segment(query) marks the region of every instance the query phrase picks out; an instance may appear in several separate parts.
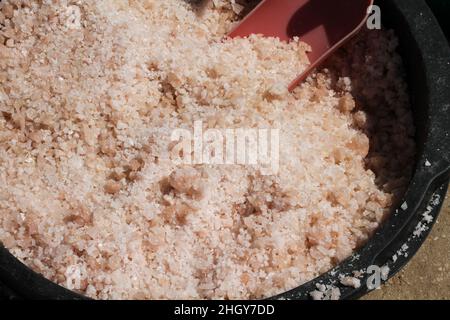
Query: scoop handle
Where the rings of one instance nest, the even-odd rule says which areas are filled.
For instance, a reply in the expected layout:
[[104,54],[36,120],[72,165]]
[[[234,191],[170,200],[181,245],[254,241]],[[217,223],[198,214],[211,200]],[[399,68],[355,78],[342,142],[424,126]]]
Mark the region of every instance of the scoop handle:
[[276,37],[284,41],[289,41],[295,37],[310,45],[312,50],[308,55],[311,64],[306,71],[301,74],[290,84],[289,89],[294,89],[308,74],[328,57],[332,53],[363,27],[369,13],[368,8],[373,5],[374,0],[264,0],[229,33],[229,37],[246,37],[252,34],[258,34],[268,37]]
[[[316,5],[333,2],[334,6],[331,5],[326,7],[328,11],[311,10],[312,14],[320,14],[320,18],[303,14],[299,11],[291,20],[293,26],[298,25],[297,29],[292,32],[293,35],[299,36],[302,41],[310,45],[312,50],[308,55],[310,63],[307,69],[288,85],[291,92],[300,83],[306,79],[310,72],[319,66],[332,54],[360,31],[364,26],[373,6],[374,0],[342,0],[338,1],[326,0],[311,0],[311,3],[317,3]],[[318,25],[317,21],[323,21]],[[307,27],[310,23],[313,27]]]

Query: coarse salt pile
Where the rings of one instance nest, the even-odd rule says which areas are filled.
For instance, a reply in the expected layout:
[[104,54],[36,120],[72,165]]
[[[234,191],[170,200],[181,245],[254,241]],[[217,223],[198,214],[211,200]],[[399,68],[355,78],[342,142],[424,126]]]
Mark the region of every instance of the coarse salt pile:
[[[200,5],[181,0],[8,0],[0,2],[0,240],[20,260],[56,283],[94,298],[118,299],[205,298],[253,298],[268,297],[300,285],[339,263],[365,242],[400,197],[409,179],[414,150],[412,121],[394,34],[386,31],[365,32],[331,60],[329,68],[316,73],[293,93],[287,93],[287,84],[306,67],[308,46],[296,40],[289,44],[257,36],[231,40],[222,38],[246,10],[245,1],[210,1]],[[280,167],[278,175],[262,175],[256,167],[236,165],[207,165],[177,166],[171,159],[171,132],[178,128],[191,129],[195,120],[203,121],[205,128],[280,128]]]

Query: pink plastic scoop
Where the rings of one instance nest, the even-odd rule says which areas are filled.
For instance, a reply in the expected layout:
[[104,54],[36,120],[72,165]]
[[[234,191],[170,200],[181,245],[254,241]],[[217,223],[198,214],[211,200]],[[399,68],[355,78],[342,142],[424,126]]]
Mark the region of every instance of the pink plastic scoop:
[[368,16],[368,8],[373,5],[373,0],[263,0],[252,12],[248,14],[237,27],[230,32],[229,37],[246,37],[252,34],[260,34],[264,36],[277,37],[284,41],[288,41],[296,36],[302,41],[310,45],[313,51],[308,54],[310,66],[290,84],[289,90],[293,90],[300,82],[304,80],[311,71],[318,66],[332,53],[342,45],[362,28]]

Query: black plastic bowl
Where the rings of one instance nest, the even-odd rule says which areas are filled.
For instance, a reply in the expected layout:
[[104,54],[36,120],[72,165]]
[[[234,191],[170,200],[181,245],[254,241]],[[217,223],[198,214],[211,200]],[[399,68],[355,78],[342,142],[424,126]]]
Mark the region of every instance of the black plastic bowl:
[[[450,126],[450,48],[435,18],[423,0],[387,0],[376,2],[381,6],[384,26],[395,30],[400,39],[401,52],[407,73],[416,128],[417,128],[416,141],[418,148],[415,171],[404,199],[407,204],[391,215],[364,247],[351,257],[327,273],[295,289],[275,297],[275,299],[309,299],[317,284],[332,285],[340,289],[342,299],[358,298],[370,291],[366,284],[371,274],[364,272],[372,265],[389,269],[389,277],[393,276],[409,261],[426,239],[442,205],[448,186],[450,174],[450,139],[448,130]],[[4,248],[0,246],[0,282],[10,289],[9,296],[37,299],[81,299],[85,298],[50,281],[29,269],[15,258]],[[347,287],[340,285],[339,275],[350,275],[357,270],[363,270],[360,288]],[[426,218],[432,217],[433,221],[429,222]]]

